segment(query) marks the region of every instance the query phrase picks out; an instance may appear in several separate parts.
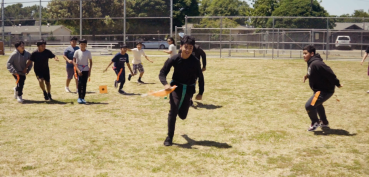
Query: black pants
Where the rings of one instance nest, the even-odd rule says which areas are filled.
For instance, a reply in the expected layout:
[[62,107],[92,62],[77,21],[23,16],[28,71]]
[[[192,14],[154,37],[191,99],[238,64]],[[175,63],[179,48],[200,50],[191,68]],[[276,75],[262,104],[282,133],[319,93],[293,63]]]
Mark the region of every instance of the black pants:
[[[26,78],[27,77],[23,75],[19,75],[19,81],[17,85],[16,90],[18,92],[18,96],[22,96],[23,94],[23,89],[25,82]],[[13,76],[17,82],[17,76],[13,75]]]
[[[326,101],[335,93],[324,92],[320,92],[320,94],[319,95],[316,91],[313,96],[307,101],[305,107],[310,118],[312,123],[319,122],[318,114],[319,114],[320,120],[323,121],[324,124],[328,124],[329,123],[326,116],[325,111],[323,104]],[[317,98],[316,100],[313,98]],[[315,104],[314,102],[315,100]]]
[[119,82],[120,83],[119,90],[121,90],[122,89],[125,82],[125,71],[123,68],[121,72],[121,70],[114,70],[118,78],[119,75],[118,83]]
[[176,119],[177,115],[182,119],[186,119],[190,105],[190,99],[192,98],[193,94],[193,92],[187,90],[187,92],[185,96],[182,104],[180,108],[179,107],[180,102],[182,95],[182,89],[183,88],[179,87],[177,89],[170,94],[170,105],[171,107],[168,116],[168,136],[172,139],[174,135]]
[[79,76],[78,74],[78,90],[79,98],[84,99],[86,94],[86,90],[88,78],[88,75],[89,71],[82,71],[82,76]]

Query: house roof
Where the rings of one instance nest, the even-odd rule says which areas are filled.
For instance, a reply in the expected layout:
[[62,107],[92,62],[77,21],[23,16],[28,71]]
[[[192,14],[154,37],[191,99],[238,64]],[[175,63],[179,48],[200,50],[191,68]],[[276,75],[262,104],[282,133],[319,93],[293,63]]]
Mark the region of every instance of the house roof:
[[[336,25],[336,27],[334,27],[334,30],[342,30],[353,29],[364,30],[362,29],[366,30],[369,30],[369,23],[335,23]],[[365,28],[364,26],[365,24]]]
[[[40,31],[39,26],[5,26],[4,29],[5,33],[17,34],[30,33],[37,33]],[[44,25],[46,26],[41,26],[41,29],[42,33],[48,33],[53,32],[61,28],[63,28],[71,32],[72,32],[71,30],[67,28],[62,25],[57,25],[53,26],[53,25],[48,26]],[[1,34],[1,29],[0,32]]]

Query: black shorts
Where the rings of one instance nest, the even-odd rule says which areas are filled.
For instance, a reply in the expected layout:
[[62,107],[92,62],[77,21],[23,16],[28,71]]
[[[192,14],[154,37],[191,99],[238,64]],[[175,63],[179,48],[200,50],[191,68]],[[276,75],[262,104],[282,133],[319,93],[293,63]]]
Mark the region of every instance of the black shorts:
[[50,82],[50,74],[49,69],[46,69],[42,70],[35,70],[35,74],[38,80],[41,79],[45,80],[46,82]]

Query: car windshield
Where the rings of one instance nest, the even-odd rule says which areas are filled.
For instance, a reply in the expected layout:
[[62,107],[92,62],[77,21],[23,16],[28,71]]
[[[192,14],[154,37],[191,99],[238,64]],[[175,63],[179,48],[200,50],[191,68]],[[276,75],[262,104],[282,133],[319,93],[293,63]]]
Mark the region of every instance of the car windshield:
[[351,40],[347,37],[339,37],[338,40]]

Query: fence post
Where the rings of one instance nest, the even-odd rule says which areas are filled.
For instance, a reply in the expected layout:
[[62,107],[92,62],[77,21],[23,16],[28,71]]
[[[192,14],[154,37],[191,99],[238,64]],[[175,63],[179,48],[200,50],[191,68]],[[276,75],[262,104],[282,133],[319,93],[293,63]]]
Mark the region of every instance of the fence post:
[[328,60],[328,56],[329,44],[329,18],[327,18],[327,39],[326,54],[326,60]]
[[[361,57],[363,57],[363,50],[362,52],[363,48],[363,32],[361,32]],[[365,19],[363,16],[363,28],[365,31]]]
[[4,43],[4,50],[5,48],[5,33],[4,35],[5,31],[4,27],[5,29],[4,24],[4,0],[2,0],[1,9],[2,7],[2,40]]
[[230,28],[229,39],[229,57],[231,57],[231,43],[232,39],[230,38],[232,38],[231,33],[232,30]]
[[220,44],[220,58],[222,58],[222,54],[221,56],[222,52],[222,16],[220,19],[220,34],[219,38]]
[[185,35],[187,35],[187,19],[188,21],[187,15],[185,15]]
[[170,0],[170,36],[173,37],[173,0]]
[[82,0],[80,0],[80,39],[82,39]]
[[124,0],[124,25],[123,29],[124,27],[123,33],[124,31],[123,38],[124,38],[123,41],[125,45],[126,43],[126,0]]
[[42,39],[42,28],[41,30],[42,25],[42,21],[41,10],[42,12],[41,0],[40,0],[39,13],[39,22],[40,20],[39,25],[39,29],[40,27],[39,31],[40,39]]
[[277,56],[279,59],[279,52],[280,38],[279,40],[280,34],[280,30],[278,27],[278,38],[277,42],[278,40],[277,49]]
[[274,33],[275,23],[275,19],[273,16],[273,32],[272,39],[273,37],[272,42],[273,45],[272,46],[272,61],[274,58]]
[[175,26],[175,38],[174,36],[175,40],[175,44],[174,44],[177,49],[177,41],[178,43],[177,38],[177,26]]

